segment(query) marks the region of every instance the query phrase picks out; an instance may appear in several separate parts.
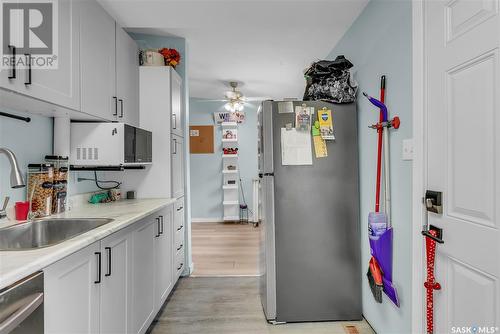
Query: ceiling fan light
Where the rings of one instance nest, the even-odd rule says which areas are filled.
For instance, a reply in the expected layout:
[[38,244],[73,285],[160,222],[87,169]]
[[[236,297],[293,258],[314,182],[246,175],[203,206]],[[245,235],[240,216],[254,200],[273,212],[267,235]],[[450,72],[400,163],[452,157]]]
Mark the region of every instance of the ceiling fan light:
[[229,102],[225,104],[224,107],[227,111],[232,111],[232,107],[230,102]]

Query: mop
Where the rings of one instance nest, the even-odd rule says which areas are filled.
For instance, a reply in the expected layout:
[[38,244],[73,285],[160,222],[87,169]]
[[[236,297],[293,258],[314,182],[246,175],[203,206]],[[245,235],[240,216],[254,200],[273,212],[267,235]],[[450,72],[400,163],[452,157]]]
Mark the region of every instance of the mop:
[[[384,160],[384,207],[385,213],[379,212],[379,206],[376,205],[376,211],[369,214],[369,220],[370,234],[369,238],[371,251],[373,260],[380,270],[382,275],[382,286],[384,292],[395,305],[399,307],[399,301],[397,291],[392,282],[392,246],[393,232],[391,218],[390,176],[389,159],[389,146],[388,129],[392,127],[399,128],[400,121],[397,116],[390,120],[388,118],[388,113],[386,105],[380,101],[363,93],[372,104],[380,109],[382,121],[371,127],[379,130],[379,141],[382,133],[383,145],[379,143],[379,154],[382,147],[383,146]],[[373,273],[377,271],[377,266],[372,266],[372,260],[370,260],[370,271],[375,279],[377,277]],[[383,89],[385,84],[385,79],[384,76],[382,79]],[[378,169],[377,178],[379,178],[380,173]],[[377,187],[381,186],[378,179]],[[377,298],[376,294],[373,295]]]
[[[379,226],[385,230],[387,227],[387,219],[385,214],[380,212],[380,189],[381,169],[382,139],[383,127],[379,126],[377,129],[378,136],[377,147],[377,163],[376,186],[376,192],[375,211],[369,214],[369,222],[368,226],[369,230],[369,235],[374,236],[378,234],[374,227]],[[376,302],[381,303],[382,299],[383,283],[381,270],[374,256],[372,256],[369,262],[369,267],[367,272],[367,276],[372,293]],[[381,76],[380,100],[383,103],[385,99],[385,76]],[[380,109],[379,123],[383,123],[385,116],[382,109]]]

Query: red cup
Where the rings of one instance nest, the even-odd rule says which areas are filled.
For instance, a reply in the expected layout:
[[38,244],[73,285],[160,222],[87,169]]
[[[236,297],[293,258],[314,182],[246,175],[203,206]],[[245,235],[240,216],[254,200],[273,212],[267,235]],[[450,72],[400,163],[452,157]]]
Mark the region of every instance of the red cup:
[[29,209],[29,202],[27,201],[23,202],[16,202],[15,205],[15,212],[16,220],[26,220],[27,218],[28,213]]

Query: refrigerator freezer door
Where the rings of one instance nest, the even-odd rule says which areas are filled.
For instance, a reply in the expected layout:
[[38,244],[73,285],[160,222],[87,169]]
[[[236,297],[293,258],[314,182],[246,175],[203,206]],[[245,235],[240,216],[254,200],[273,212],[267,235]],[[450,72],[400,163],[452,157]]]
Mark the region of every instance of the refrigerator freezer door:
[[[332,110],[335,140],[327,143],[328,157],[319,159],[313,158],[313,166],[285,166],[281,164],[280,131],[287,123],[294,122],[294,114],[279,114],[277,104],[273,104],[273,113],[274,189],[274,217],[276,280],[276,322],[289,322],[339,320],[350,320],[361,319],[361,283],[358,170],[357,114],[354,104],[333,104],[306,101],[307,106],[314,106],[316,111],[324,107]],[[300,106],[303,102],[294,102]]]
[[260,232],[260,251],[259,258],[260,280],[259,284],[260,290],[261,300],[265,315],[267,320],[274,320],[276,317],[276,283],[275,260],[275,246],[274,223],[274,178],[271,176],[265,176],[261,179],[262,185],[262,207],[263,211]]

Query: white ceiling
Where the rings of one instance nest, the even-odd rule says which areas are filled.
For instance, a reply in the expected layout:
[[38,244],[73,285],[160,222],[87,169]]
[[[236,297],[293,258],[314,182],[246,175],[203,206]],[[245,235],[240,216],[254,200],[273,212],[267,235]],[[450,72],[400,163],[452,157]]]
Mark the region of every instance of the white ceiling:
[[99,0],[123,27],[140,29],[131,29],[158,35],[172,35],[186,38],[188,46],[188,72],[191,97],[215,99],[222,98],[228,81],[233,80],[242,82],[241,89],[247,97],[267,97],[277,99],[288,97],[302,97],[305,85],[303,70],[313,61],[325,57],[332,49],[365,6],[369,0],[303,0],[299,1],[279,0],[227,0],[223,1],[201,0],[196,1],[190,0]]

